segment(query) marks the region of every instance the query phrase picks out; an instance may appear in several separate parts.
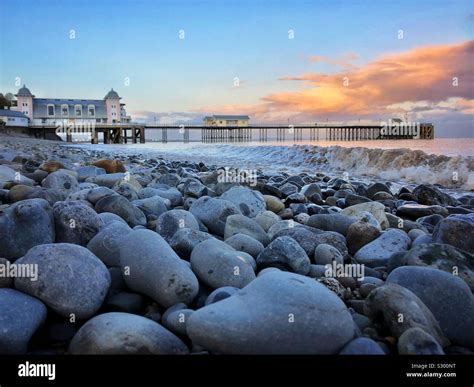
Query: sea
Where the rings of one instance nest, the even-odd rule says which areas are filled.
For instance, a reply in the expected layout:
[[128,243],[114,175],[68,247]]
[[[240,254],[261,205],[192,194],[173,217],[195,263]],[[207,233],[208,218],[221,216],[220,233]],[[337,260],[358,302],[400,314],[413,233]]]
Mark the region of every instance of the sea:
[[309,173],[323,172],[333,176],[338,176],[365,181],[386,181],[399,185],[436,184],[458,195],[474,190],[474,138],[460,138],[456,139],[438,138],[431,140],[409,140],[335,141],[279,141],[228,143],[177,142],[149,142],[142,144],[107,145],[101,144],[97,145],[83,144],[79,146],[94,150],[116,151],[122,154],[134,154],[146,158],[161,157],[170,160],[198,162],[237,169],[254,170],[261,170],[268,174],[281,172],[294,173],[304,172]]

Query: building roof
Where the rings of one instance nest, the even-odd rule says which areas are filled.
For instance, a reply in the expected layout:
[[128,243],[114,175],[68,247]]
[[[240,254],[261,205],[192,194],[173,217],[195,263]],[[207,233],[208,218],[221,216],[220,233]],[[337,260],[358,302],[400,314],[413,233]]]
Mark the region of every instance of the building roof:
[[0,116],[5,117],[13,117],[24,118],[28,119],[28,117],[24,114],[22,112],[13,110],[5,109],[0,109]]
[[105,99],[120,99],[120,98],[117,92],[112,89],[114,88],[111,88],[111,89],[104,98]]
[[251,118],[247,115],[213,115],[211,118],[223,120],[248,120]]
[[[107,118],[106,105],[104,100],[82,99],[63,99],[41,98],[34,98],[33,103],[33,118],[65,118],[61,114],[61,105],[68,105],[69,109],[69,117],[71,118],[76,117],[74,109],[75,109],[75,105],[82,105],[82,118],[97,118],[95,119]],[[88,105],[95,105],[95,117],[89,117],[88,115]],[[55,106],[55,116],[49,116],[47,110],[47,106],[51,104]]]
[[18,93],[16,94],[17,98],[19,96],[30,97],[34,97],[28,88],[27,88],[25,84],[23,87],[19,89]]

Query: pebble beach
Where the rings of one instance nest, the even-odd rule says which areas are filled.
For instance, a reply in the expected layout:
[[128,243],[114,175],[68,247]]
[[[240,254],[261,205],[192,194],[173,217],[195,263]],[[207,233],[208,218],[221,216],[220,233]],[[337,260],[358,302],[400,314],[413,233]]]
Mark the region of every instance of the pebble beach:
[[266,171],[260,168],[246,174],[214,163],[169,159],[162,155],[100,150],[26,138],[0,137],[0,354],[284,354],[411,355],[474,354],[474,192],[453,195],[438,184],[393,185],[385,179],[366,181],[316,168],[300,173]]

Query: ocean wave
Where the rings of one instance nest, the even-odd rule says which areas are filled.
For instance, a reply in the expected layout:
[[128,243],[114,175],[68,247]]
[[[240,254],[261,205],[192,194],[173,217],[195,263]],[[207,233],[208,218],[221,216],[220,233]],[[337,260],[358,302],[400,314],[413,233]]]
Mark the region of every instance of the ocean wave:
[[404,148],[390,149],[332,146],[327,147],[308,145],[276,146],[253,146],[215,145],[211,148],[201,147],[195,148],[201,157],[220,164],[227,163],[249,167],[279,170],[284,169],[293,171],[302,170],[318,171],[341,174],[346,173],[350,176],[357,177],[377,177],[386,180],[420,184],[424,183],[441,185],[448,188],[454,188],[466,190],[474,190],[474,157],[468,156],[451,156],[428,154],[420,150],[412,150]]
[[474,157],[452,156],[428,154],[420,150],[400,149],[372,149],[359,147],[351,148],[332,146],[327,148],[313,147],[302,149],[302,153],[315,154],[304,161],[316,165],[320,165],[330,169],[336,169],[340,171],[345,171],[350,174],[366,176],[376,176],[388,180],[399,180],[418,184],[423,183],[438,184],[450,188],[460,188],[466,190],[474,190]]

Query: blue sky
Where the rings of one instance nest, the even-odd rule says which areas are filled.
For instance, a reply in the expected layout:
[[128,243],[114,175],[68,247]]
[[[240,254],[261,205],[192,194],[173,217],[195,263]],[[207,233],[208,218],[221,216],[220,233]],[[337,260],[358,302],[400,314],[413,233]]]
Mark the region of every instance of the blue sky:
[[[473,38],[473,9],[471,1],[246,1],[117,1],[0,0],[1,24],[1,60],[0,91],[17,91],[14,80],[19,76],[37,97],[101,98],[112,87],[119,92],[130,111],[146,111],[159,113],[204,111],[221,106],[258,106],[266,96],[282,93],[295,93],[309,86],[298,82],[280,81],[281,77],[315,73],[334,74],[342,69],[330,63],[309,61],[315,55],[339,59],[352,53],[358,56],[354,66],[363,66],[385,55],[406,52],[421,47],[436,45],[455,45]],[[294,39],[287,38],[289,29],[294,30]],[[235,77],[239,77],[240,87],[233,87]],[[397,39],[398,30],[403,30],[404,39]],[[69,39],[70,30],[75,30],[75,39]],[[179,39],[179,30],[184,30],[185,39]],[[128,86],[124,85],[126,76],[131,80]]]

